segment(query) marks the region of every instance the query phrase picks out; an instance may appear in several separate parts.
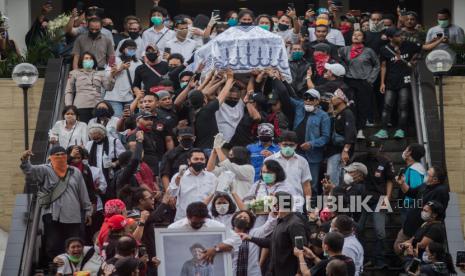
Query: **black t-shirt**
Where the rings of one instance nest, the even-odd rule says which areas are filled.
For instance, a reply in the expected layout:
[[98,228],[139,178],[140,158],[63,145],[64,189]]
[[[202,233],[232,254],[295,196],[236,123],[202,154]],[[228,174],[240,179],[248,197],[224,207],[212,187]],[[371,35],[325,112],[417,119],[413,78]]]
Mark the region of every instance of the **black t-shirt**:
[[167,128],[171,131],[177,126],[178,121],[178,117],[176,112],[172,109],[157,108],[157,113],[160,119],[162,119],[165,123]]
[[371,195],[372,197],[369,203],[376,203],[381,195],[386,195],[386,182],[395,178],[394,171],[392,162],[385,157],[380,155],[373,156],[368,154],[364,154],[355,157],[353,161],[362,163],[366,166],[368,170],[368,174],[366,182],[366,195]]
[[410,87],[411,79],[411,74],[412,68],[406,64],[411,61],[413,56],[421,51],[422,47],[420,44],[416,44],[407,41],[402,43],[398,49],[400,52],[400,57],[395,54],[396,52],[395,47],[390,44],[386,45],[380,49],[380,53],[381,61],[386,63],[386,77],[385,81],[386,89],[397,90],[406,87]]
[[349,276],[354,276],[355,274],[355,266],[354,262],[351,258],[344,255],[336,255],[326,259],[322,260],[317,264],[311,268],[311,275],[314,276],[326,276],[326,268],[329,262],[335,259],[343,261],[346,265],[347,267],[347,271]]
[[343,90],[346,94],[348,90],[348,87],[344,82],[342,78],[337,78],[339,79],[328,81],[321,85],[316,86],[315,89],[321,93],[319,94],[328,93],[334,93],[337,89],[341,88],[339,89]]
[[417,231],[414,236],[414,240],[413,240],[412,244],[414,247],[418,243],[425,237],[429,238],[430,239],[435,242],[442,243],[444,242],[445,238],[445,230],[441,222],[435,222],[433,223],[424,223]]
[[365,45],[370,48],[374,50],[377,55],[381,54],[380,53],[381,48],[388,43],[388,42],[389,41],[381,39],[384,32],[374,32],[368,31],[367,33],[366,31]]
[[[333,125],[331,136],[333,133],[333,131],[342,136],[344,136],[344,144],[355,144],[356,140],[356,132],[355,117],[353,113],[349,107],[346,107],[344,110],[337,114],[333,121]],[[341,153],[343,149],[343,146],[334,145],[331,141],[327,149],[328,149],[328,156],[331,156],[337,153]],[[354,150],[353,145],[350,150],[349,154],[352,155]]]
[[[247,110],[247,108],[245,108],[244,114],[242,118],[236,128],[235,133],[229,143],[230,145],[237,146],[242,146],[244,147],[254,142],[253,127],[255,122],[249,114]],[[261,114],[262,115],[262,119],[266,118]]]
[[300,145],[305,142],[306,127],[308,118],[310,114],[309,112],[305,112],[305,116],[304,118],[299,124],[296,128],[295,131],[297,135],[298,143],[298,145]]
[[187,165],[187,159],[189,151],[190,150],[185,150],[180,146],[178,146],[164,154],[163,157],[160,172],[160,176],[167,176],[171,179],[172,176],[178,172],[179,168],[179,166],[185,164]]
[[218,132],[218,128],[216,120],[215,112],[219,110],[220,105],[218,99],[215,99],[210,102],[198,110],[194,115],[194,121],[195,133],[196,137],[195,146],[201,148],[212,148],[213,146],[214,137]]
[[[142,88],[142,83],[147,94],[151,87],[153,87],[158,85],[163,78],[159,76],[149,68],[147,64],[142,64],[136,68],[135,73],[133,84],[135,87]],[[151,67],[155,70],[162,76],[168,73],[169,68],[166,62],[163,61]]]

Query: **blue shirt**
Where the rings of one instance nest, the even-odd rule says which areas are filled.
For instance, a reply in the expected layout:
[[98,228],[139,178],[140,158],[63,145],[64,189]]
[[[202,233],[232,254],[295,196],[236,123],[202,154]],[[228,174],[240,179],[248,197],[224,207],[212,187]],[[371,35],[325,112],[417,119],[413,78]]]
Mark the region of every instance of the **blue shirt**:
[[[404,172],[406,184],[412,189],[417,187],[423,184],[424,181],[425,171],[424,167],[419,163],[414,163],[406,169],[405,174]],[[405,199],[404,203],[409,203],[409,204],[413,202],[412,198],[406,196]]]
[[261,151],[266,150],[267,150],[273,153],[276,153],[280,151],[280,147],[277,145],[273,143],[272,145],[267,148],[264,147],[261,142],[256,142],[258,143],[248,145],[247,148],[250,153],[251,157],[251,163],[255,170],[255,176],[254,181],[258,181],[260,178],[261,167],[262,167],[265,158],[261,153]]

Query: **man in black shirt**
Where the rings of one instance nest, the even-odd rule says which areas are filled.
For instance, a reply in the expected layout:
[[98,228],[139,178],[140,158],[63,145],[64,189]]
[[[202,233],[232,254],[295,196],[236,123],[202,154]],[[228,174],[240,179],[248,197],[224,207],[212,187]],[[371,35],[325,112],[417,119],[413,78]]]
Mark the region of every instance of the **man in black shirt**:
[[382,268],[385,266],[384,255],[384,239],[386,238],[385,227],[386,214],[384,210],[375,211],[379,203],[380,199],[388,201],[391,197],[394,177],[394,170],[392,162],[379,153],[382,149],[382,145],[378,139],[374,138],[367,140],[366,146],[369,152],[355,157],[353,161],[362,163],[368,168],[368,174],[365,181],[366,185],[364,196],[370,196],[371,198],[368,202],[368,206],[375,212],[369,212],[363,208],[362,214],[359,220],[358,229],[359,232],[363,231],[369,216],[372,216],[375,228],[376,236],[375,250],[374,253],[367,256],[369,261],[378,268]]
[[415,57],[419,54],[422,48],[421,44],[416,44],[406,41],[402,41],[401,31],[394,28],[386,29],[386,34],[390,41],[388,45],[382,47],[380,52],[381,58],[381,79],[380,92],[384,94],[384,105],[382,115],[382,129],[374,135],[381,139],[388,139],[387,127],[391,120],[392,112],[396,105],[398,106],[398,126],[393,138],[401,139],[405,138],[405,131],[408,121],[411,78],[412,69]]
[[135,94],[140,93],[141,89],[143,84],[143,90],[148,91],[153,87],[159,84],[163,80],[163,76],[168,73],[169,69],[168,64],[159,57],[160,53],[157,46],[153,44],[150,44],[146,47],[144,55],[143,53],[145,63],[141,65],[136,68],[135,73],[133,84],[133,89]]
[[347,265],[347,271],[349,276],[355,276],[355,266],[354,261],[350,258],[342,254],[342,251],[344,243],[344,236],[337,232],[330,232],[325,235],[323,242],[323,250],[327,253],[329,257],[327,259],[321,260],[316,256],[311,256],[314,257],[313,261],[315,265],[310,270],[312,276],[326,276],[326,269],[328,264],[333,260],[339,260],[343,262]]
[[110,275],[106,273],[108,273],[117,271],[114,266],[118,260],[130,257],[134,258],[136,256],[137,242],[133,237],[127,236],[123,236],[118,239],[116,247],[116,253],[114,257],[110,258],[103,263],[97,275]]
[[157,112],[158,116],[165,122],[167,128],[171,131],[175,128],[178,122],[178,116],[173,106],[172,96],[171,95],[168,91],[162,90],[158,92],[157,91],[156,95],[158,98],[159,106],[158,104]]
[[315,52],[314,46],[320,43],[324,43],[330,47],[330,54],[331,58],[335,60],[339,60],[338,51],[339,46],[329,42],[326,38],[328,34],[329,30],[329,26],[327,25],[319,25],[315,27],[315,34],[316,40],[311,42],[307,40],[303,43],[303,48],[305,52],[305,56],[307,60],[308,61],[313,63],[313,56],[314,50]]
[[383,21],[383,17],[382,13],[378,11],[374,11],[370,16],[369,23],[369,30],[366,34],[365,45],[375,51],[375,53],[379,55],[381,47],[382,47],[388,42],[385,40],[383,40],[383,32],[384,26]]

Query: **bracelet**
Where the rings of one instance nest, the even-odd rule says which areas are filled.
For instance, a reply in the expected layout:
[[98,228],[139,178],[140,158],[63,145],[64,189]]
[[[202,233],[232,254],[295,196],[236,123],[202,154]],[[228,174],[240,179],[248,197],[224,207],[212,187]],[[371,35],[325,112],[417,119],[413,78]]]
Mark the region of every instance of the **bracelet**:
[[307,263],[305,262],[300,262],[300,265],[304,264],[307,265]]

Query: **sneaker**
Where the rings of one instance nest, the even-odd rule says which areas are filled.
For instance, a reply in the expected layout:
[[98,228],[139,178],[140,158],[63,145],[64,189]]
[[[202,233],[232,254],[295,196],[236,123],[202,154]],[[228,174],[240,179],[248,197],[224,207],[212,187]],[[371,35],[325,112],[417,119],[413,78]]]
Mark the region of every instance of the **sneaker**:
[[357,139],[362,140],[366,139],[366,137],[364,135],[363,130],[359,130],[357,134]]
[[387,131],[383,129],[379,130],[376,134],[373,135],[377,138],[382,139],[388,139],[389,137]]
[[399,139],[401,139],[405,138],[405,133],[402,129],[398,129],[398,131],[397,129],[394,135],[394,138]]

